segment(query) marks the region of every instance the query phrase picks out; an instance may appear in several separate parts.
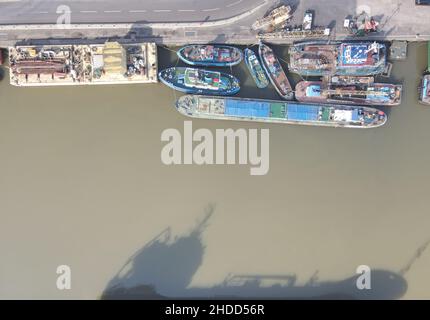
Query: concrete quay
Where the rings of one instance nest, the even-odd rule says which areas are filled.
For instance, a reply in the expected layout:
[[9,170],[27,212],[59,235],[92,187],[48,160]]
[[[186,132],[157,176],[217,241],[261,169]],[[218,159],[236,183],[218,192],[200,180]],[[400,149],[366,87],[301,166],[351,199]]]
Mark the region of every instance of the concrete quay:
[[[10,25],[0,25],[0,46],[9,46],[17,44],[52,43],[86,43],[103,42],[107,40],[119,40],[125,42],[143,41],[166,45],[182,45],[188,43],[202,43],[209,42],[247,44],[252,44],[258,42],[256,34],[251,28],[253,22],[264,15],[269,9],[281,3],[290,4],[294,9],[294,16],[290,24],[295,25],[300,24],[305,11],[309,9],[313,10],[315,14],[315,25],[322,26],[329,26],[332,31],[329,39],[336,40],[341,40],[351,37],[343,26],[344,17],[355,15],[365,11],[379,21],[381,32],[367,35],[365,39],[384,40],[396,40],[419,41],[430,40],[430,6],[416,6],[414,1],[384,0],[377,0],[370,2],[359,0],[329,0],[322,2],[318,0],[303,0],[281,1],[266,0],[257,6],[233,17],[218,20],[201,22],[131,23],[109,23],[58,25],[54,24]],[[269,41],[274,43],[285,44],[304,39],[292,38],[277,38]],[[181,15],[177,15],[177,19],[181,20]]]

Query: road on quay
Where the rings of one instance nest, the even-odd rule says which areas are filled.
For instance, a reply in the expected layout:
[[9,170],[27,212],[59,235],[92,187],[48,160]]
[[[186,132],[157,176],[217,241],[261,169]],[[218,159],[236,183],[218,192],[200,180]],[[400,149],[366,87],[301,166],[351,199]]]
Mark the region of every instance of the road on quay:
[[59,15],[56,10],[61,6],[69,6],[71,13],[71,23],[116,23],[153,22],[195,22],[220,20],[232,17],[248,11],[264,2],[264,0],[219,0],[215,1],[191,0],[147,0],[143,1],[135,0],[62,0],[0,0],[0,24],[28,24],[55,23]]

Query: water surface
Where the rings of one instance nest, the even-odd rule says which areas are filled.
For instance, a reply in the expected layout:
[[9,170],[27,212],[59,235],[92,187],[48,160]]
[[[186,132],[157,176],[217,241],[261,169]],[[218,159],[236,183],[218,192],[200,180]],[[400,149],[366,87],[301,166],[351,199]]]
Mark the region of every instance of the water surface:
[[[221,128],[270,128],[270,172],[262,177],[249,176],[249,166],[166,166],[161,163],[161,132],[168,127],[182,130],[185,118],[174,110],[173,101],[179,94],[162,85],[125,85],[117,86],[20,88],[12,87],[3,79],[0,86],[0,298],[98,298],[110,284],[132,287],[147,285],[149,281],[164,294],[207,294],[213,287],[218,288],[229,275],[280,276],[289,279],[280,292],[274,287],[264,290],[254,283],[253,292],[268,295],[290,297],[334,294],[333,285],[338,296],[361,297],[350,283],[358,265],[366,264],[373,268],[378,279],[385,277],[395,282],[375,281],[375,297],[398,298],[430,298],[429,251],[425,247],[430,238],[430,217],[428,208],[430,148],[430,109],[417,103],[419,78],[426,65],[426,44],[413,44],[410,48],[408,61],[394,64],[393,78],[404,83],[405,93],[402,106],[388,109],[389,121],[383,128],[364,130],[193,120],[193,128]],[[274,90],[263,91],[256,89],[243,64],[232,71],[244,81],[241,96],[275,98]],[[67,263],[72,269],[72,291],[56,290],[56,267]],[[160,68],[177,63],[173,52],[160,49]],[[193,233],[210,202],[215,208],[204,229]],[[170,228],[171,238],[149,243],[166,228]],[[176,263],[179,273],[164,275],[164,268]],[[276,52],[284,56],[285,49],[277,48]],[[125,264],[128,271],[118,273]]]

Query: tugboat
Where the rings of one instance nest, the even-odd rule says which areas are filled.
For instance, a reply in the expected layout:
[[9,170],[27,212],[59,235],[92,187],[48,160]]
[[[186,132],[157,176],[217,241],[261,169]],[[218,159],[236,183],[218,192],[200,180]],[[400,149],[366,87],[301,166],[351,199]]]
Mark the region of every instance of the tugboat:
[[161,71],[159,74],[159,78],[162,83],[174,89],[186,93],[199,94],[235,95],[240,89],[239,80],[232,75],[216,71],[212,71],[194,68],[173,67]]
[[245,56],[245,61],[248,68],[258,88],[262,89],[266,88],[269,84],[269,81],[261,64],[253,50],[247,48],[244,52]]
[[177,51],[177,54],[180,59],[186,63],[194,66],[221,67],[229,67],[237,65],[242,61],[243,57],[242,51],[239,49],[231,46],[223,45],[189,45],[184,47]]
[[378,83],[364,84],[358,84],[340,85],[332,83],[328,83],[321,81],[301,81],[296,85],[295,94],[296,99],[301,102],[322,103],[360,104],[362,105],[381,106],[394,106],[401,104],[402,85]]
[[387,63],[386,59],[387,51],[385,44],[376,42],[349,42],[328,44],[320,42],[305,42],[293,45],[289,50],[290,58],[290,70],[303,76],[330,76],[334,75],[349,76],[364,76],[382,74],[386,68]]
[[179,112],[186,116],[197,118],[225,120],[248,121],[271,123],[294,124],[317,126],[355,128],[372,128],[379,127],[385,124],[387,120],[387,116],[384,112],[377,109],[361,106],[353,106],[330,104],[313,104],[301,103],[290,101],[279,101],[226,97],[216,97],[193,95],[186,95],[181,97],[177,100],[176,107]]
[[271,82],[279,94],[283,99],[290,100],[294,99],[294,94],[290,83],[279,61],[271,48],[264,44],[260,42],[259,49],[259,53],[262,64],[265,71]]

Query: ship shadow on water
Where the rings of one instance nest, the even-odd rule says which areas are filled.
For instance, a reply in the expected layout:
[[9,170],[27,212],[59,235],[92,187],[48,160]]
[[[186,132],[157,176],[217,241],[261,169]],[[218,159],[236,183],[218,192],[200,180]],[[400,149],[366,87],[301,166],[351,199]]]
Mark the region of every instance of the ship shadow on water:
[[[129,258],[121,269],[108,283],[101,297],[103,299],[167,299],[171,298],[190,299],[194,298],[203,299],[240,299],[244,298],[269,299],[400,299],[407,290],[407,282],[400,274],[386,270],[371,270],[371,290],[358,290],[356,286],[358,274],[339,281],[318,281],[318,270],[305,285],[297,285],[297,274],[273,275],[257,275],[253,274],[233,275],[227,275],[224,281],[211,287],[191,287],[190,283],[203,262],[205,247],[202,241],[202,236],[215,209],[213,205],[209,204],[202,219],[192,231],[185,235],[172,237],[170,228],[167,228]],[[271,285],[265,285],[264,281],[270,281]]]
[[201,237],[214,210],[214,205],[209,205],[202,220],[188,235],[172,238],[170,227],[165,229],[141,249],[131,256],[115,277],[111,279],[104,292],[102,297],[103,299],[138,298],[147,299],[171,296],[181,296],[186,289],[193,276],[201,265],[203,260],[204,247]]

